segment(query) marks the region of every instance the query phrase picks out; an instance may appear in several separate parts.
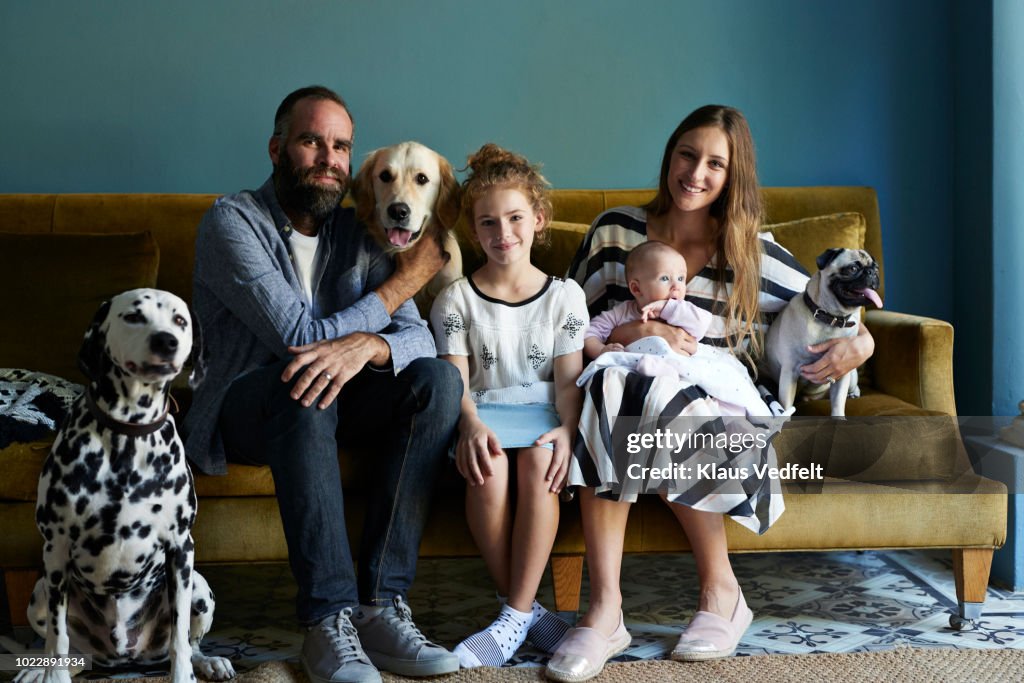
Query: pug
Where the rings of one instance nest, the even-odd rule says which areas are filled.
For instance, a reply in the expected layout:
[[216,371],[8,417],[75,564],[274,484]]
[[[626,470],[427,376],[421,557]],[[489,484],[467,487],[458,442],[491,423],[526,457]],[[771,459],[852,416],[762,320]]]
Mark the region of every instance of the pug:
[[[816,263],[819,270],[809,279],[804,293],[793,298],[770,326],[766,339],[765,355],[760,369],[768,376],[778,379],[780,404],[788,411],[794,404],[798,389],[810,387],[808,394],[825,394],[825,385],[814,385],[801,376],[800,368],[819,359],[823,355],[809,352],[806,348],[834,338],[854,336],[858,334],[861,307],[870,303],[882,309],[883,303],[876,290],[880,285],[878,265],[867,251],[832,248],[817,256]],[[857,371],[853,370],[842,377],[830,381],[827,389],[831,405],[831,416],[845,417],[845,405],[848,395],[857,388]]]

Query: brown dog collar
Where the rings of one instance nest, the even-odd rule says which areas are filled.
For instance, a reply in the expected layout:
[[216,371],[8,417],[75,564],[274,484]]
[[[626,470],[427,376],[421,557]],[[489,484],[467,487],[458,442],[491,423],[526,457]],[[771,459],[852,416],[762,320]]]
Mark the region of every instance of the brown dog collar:
[[153,422],[143,424],[129,423],[117,420],[101,410],[95,401],[90,390],[86,389],[85,393],[86,403],[90,412],[100,425],[118,434],[135,437],[149,435],[161,429],[167,419],[169,410],[169,403],[165,400],[164,410],[160,417]]
[[813,318],[831,327],[839,327],[846,328],[856,326],[856,321],[851,320],[852,315],[842,316],[836,316],[818,307],[805,290],[803,294],[803,298],[804,302],[813,313]]

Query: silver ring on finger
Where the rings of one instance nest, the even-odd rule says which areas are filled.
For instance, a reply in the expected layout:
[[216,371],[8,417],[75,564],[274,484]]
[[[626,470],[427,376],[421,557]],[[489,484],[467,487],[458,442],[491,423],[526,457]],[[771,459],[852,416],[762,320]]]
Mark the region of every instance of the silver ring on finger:
[[328,382],[332,381],[332,376],[330,373],[326,372],[323,373],[326,378]]
[[836,381],[837,380],[830,375],[825,377],[826,380],[830,386],[834,384],[835,384]]

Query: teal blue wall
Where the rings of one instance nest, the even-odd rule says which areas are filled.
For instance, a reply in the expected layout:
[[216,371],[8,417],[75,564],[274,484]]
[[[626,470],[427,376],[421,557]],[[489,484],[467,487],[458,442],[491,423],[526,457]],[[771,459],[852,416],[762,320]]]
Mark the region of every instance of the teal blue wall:
[[954,116],[955,146],[953,151],[954,185],[957,189],[954,205],[954,262],[967,267],[954,275],[954,320],[956,327],[954,358],[958,412],[963,415],[991,415],[993,408],[993,279],[992,274],[993,252],[993,53],[992,49],[993,11],[991,0],[959,0],[955,3],[954,82]]
[[771,185],[862,184],[878,188],[884,226],[888,306],[906,311],[952,319],[953,188],[952,18],[952,3],[932,0],[866,0],[844,3],[798,0],[697,2],[670,0],[478,0],[404,0],[282,3],[257,0],[182,2],[7,0],[0,4],[0,82],[2,86],[0,192],[226,192],[257,185],[270,172],[265,148],[273,111],[283,95],[298,86],[319,81],[344,93],[357,117],[357,153],[404,139],[420,139],[458,162],[483,141],[496,140],[545,163],[547,175],[558,187],[641,187],[653,184],[664,139],[683,115],[702,103],[734,104],[749,116],[758,146],[762,181]]
[[[993,318],[993,363],[994,367],[993,408],[995,415],[1018,414],[1017,403],[1024,398],[1024,243],[1024,104],[1024,44],[1020,41],[1024,31],[1024,4],[1016,0],[996,0],[993,4],[993,203],[993,299],[995,314]],[[1014,577],[1008,581],[1018,588],[1024,580],[1024,493],[1012,497],[1009,523],[1012,557],[1001,557],[995,568],[1003,577]],[[1019,463],[1014,471],[1019,475],[1024,468]]]
[[997,314],[993,316],[994,415],[1018,414],[1017,404],[1024,396],[1024,259],[1024,122],[1024,43],[1020,40],[1024,30],[1024,4],[1016,0],[994,0],[993,33],[993,244],[994,308]]

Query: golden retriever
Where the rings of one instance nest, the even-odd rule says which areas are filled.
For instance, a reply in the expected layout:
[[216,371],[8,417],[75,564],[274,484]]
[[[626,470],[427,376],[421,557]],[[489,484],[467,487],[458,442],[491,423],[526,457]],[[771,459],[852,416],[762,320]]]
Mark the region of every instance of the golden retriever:
[[459,186],[449,162],[438,153],[417,142],[404,142],[375,150],[368,155],[354,181],[353,190],[357,216],[387,253],[397,253],[411,248],[422,238],[435,239],[450,257],[449,261],[415,298],[421,309],[448,284],[462,276],[462,257],[453,230],[459,215]]

